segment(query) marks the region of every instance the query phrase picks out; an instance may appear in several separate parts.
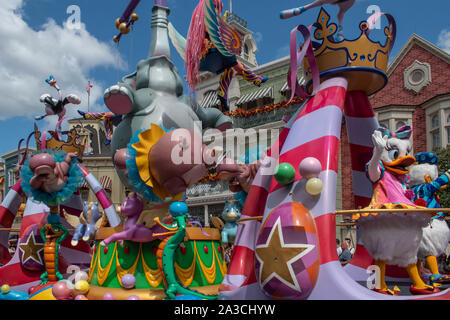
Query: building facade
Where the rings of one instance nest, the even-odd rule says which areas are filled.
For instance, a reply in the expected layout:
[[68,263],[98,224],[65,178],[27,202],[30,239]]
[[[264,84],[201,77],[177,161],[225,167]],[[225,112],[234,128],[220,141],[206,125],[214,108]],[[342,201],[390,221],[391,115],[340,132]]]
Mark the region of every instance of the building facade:
[[[82,139],[86,138],[85,148],[83,158],[83,164],[97,179],[100,182],[113,203],[119,207],[125,198],[126,191],[117,174],[112,159],[110,145],[106,145],[106,132],[104,126],[99,122],[95,120],[73,119],[69,121],[69,130],[75,128]],[[81,195],[84,201],[93,202],[97,201],[95,195],[85,182],[81,189]]]

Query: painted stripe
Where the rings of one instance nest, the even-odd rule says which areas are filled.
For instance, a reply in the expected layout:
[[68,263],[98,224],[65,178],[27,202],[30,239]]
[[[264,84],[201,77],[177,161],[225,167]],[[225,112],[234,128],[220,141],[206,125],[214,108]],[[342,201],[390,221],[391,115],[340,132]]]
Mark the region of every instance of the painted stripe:
[[236,240],[234,244],[236,246],[246,247],[251,250],[255,250],[256,240],[258,236],[258,232],[261,226],[261,223],[255,220],[250,220],[252,221],[247,221],[240,225],[239,223],[237,233],[235,238]]
[[352,171],[352,177],[353,181],[354,189],[353,191],[355,195],[360,197],[371,198],[373,193],[373,187],[372,183],[367,177],[365,172],[356,171]]
[[368,147],[373,148],[373,144],[371,138],[373,133],[378,127],[378,122],[375,117],[371,118],[359,118],[347,116],[345,118],[347,131],[348,133],[349,143],[352,144],[360,145]]
[[332,87],[325,91],[322,91],[317,94],[312,98],[311,98],[302,110],[298,117],[298,118],[327,106],[334,105],[344,107],[345,97],[346,90],[341,87]]
[[94,193],[95,194],[101,190],[102,190],[102,187],[98,181],[92,173],[89,173],[85,178],[85,179],[90,187]]
[[366,207],[370,204],[371,198],[372,197],[368,197],[354,196],[355,206],[356,208],[360,207],[362,208]]
[[346,79],[342,77],[336,77],[322,82],[319,88],[319,92],[327,89],[333,87],[341,87],[346,90],[347,88],[348,83],[347,79]]
[[270,186],[270,182],[273,176],[273,173],[275,169],[278,160],[272,157],[266,156],[262,161],[262,162],[254,179],[252,183],[252,186],[257,186],[265,189],[268,190],[268,186]]
[[79,264],[86,263],[90,263],[91,261],[92,256],[89,254],[79,250],[64,246],[60,246],[60,254],[61,254],[65,257],[66,261],[70,264],[74,263]]
[[323,186],[323,190],[320,196],[311,196],[305,191],[306,179],[302,179],[291,184],[283,187],[269,194],[267,198],[263,221],[264,222],[267,217],[275,208],[284,203],[295,201],[302,203],[310,212],[315,219],[321,216],[335,211],[337,178],[337,172],[330,170],[326,171],[322,171],[318,177],[322,182]]
[[366,93],[362,91],[353,91],[347,93],[346,97],[345,106],[345,113],[347,116],[361,118],[372,118],[376,115],[373,110],[369,101]]
[[[294,181],[298,181],[302,179],[298,169],[301,161],[307,157],[315,157],[322,165],[322,170],[331,170],[337,172],[339,163],[338,161],[339,153],[338,154],[339,146],[339,138],[332,136],[325,136],[325,137],[312,141],[303,145],[280,156],[279,163],[288,162],[295,168],[295,176]],[[284,185],[280,184],[274,179],[271,179],[270,192],[277,190],[284,187]],[[327,164],[329,168],[325,168]]]
[[331,261],[338,261],[336,246],[335,247],[336,231],[336,219],[334,213],[329,213],[320,216],[315,219],[316,226],[318,231],[318,235],[320,252],[320,263],[322,264],[327,263]]
[[366,165],[370,160],[372,156],[373,152],[373,148],[371,147],[362,146],[358,145],[352,145],[351,143],[350,148],[351,164],[352,170],[360,171],[365,172],[365,167]]
[[242,218],[247,217],[261,216],[264,214],[265,204],[266,203],[262,200],[267,198],[268,192],[267,190],[261,187],[257,186],[252,186],[247,196],[242,212]]
[[95,193],[95,194],[99,202],[104,209],[107,208],[109,208],[111,205],[111,203],[106,193],[103,189],[102,189]]
[[10,228],[12,225],[15,218],[15,214],[14,214],[6,208],[2,206],[0,206],[0,226],[6,228]]
[[[342,112],[339,107],[333,105],[325,107],[306,115],[295,122],[291,130],[295,130],[296,134],[290,134],[287,138],[281,150],[281,155],[312,141],[317,140],[326,136],[333,136],[339,139],[341,130],[340,123],[341,125]],[[308,131],[304,129],[308,127]]]
[[110,206],[105,209],[104,210],[107,217],[109,223],[111,227],[116,227],[121,224],[121,220],[115,209],[113,205],[111,204]]

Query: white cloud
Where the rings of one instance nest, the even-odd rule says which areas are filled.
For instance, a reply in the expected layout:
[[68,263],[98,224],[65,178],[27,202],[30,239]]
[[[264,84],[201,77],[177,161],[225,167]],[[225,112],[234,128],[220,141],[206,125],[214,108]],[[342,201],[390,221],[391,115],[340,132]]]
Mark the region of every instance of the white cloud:
[[[54,76],[64,96],[70,93],[76,93],[82,100],[82,104],[77,106],[67,105],[67,118],[78,116],[76,109],[87,110],[87,94],[85,89],[91,70],[98,67],[124,67],[123,59],[118,55],[110,44],[98,40],[88,32],[82,23],[80,30],[71,30],[66,24],[58,25],[54,20],[50,19],[38,30],[34,30],[27,25],[22,16],[23,0],[3,0],[0,9],[0,20],[2,24],[0,31],[0,76],[2,80],[0,87],[0,121],[16,116],[33,117],[44,113],[44,106],[39,100],[40,96],[45,93],[57,96],[56,90],[43,81],[50,75]],[[112,83],[103,84],[91,78],[91,82],[94,86],[91,90],[91,110],[105,110],[102,97],[104,88]],[[58,117],[53,116],[46,118],[45,123],[49,128],[53,129]],[[45,125],[43,119],[39,126]]]
[[449,53],[450,53],[450,30],[445,29],[441,31],[438,37],[438,41],[437,45],[445,51]]

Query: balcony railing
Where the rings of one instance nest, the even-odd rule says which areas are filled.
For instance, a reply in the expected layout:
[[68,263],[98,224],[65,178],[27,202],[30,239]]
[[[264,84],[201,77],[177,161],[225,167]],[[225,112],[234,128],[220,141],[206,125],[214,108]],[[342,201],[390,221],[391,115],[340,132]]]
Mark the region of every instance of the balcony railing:
[[199,184],[196,185],[186,190],[186,196],[189,198],[204,196],[211,195],[220,194],[225,192],[229,192],[228,183],[228,181],[225,181],[220,180],[216,181],[209,181],[205,183]]
[[235,21],[236,22],[245,28],[247,28],[247,21],[237,15],[233,13],[228,13],[226,20],[229,24],[231,21]]
[[287,108],[279,108],[267,113],[261,113],[254,115],[246,117],[242,117],[238,116],[233,117],[233,123],[235,128],[249,128],[262,125],[273,122],[280,121],[285,115],[290,116],[294,114],[298,109],[299,105],[295,104]]

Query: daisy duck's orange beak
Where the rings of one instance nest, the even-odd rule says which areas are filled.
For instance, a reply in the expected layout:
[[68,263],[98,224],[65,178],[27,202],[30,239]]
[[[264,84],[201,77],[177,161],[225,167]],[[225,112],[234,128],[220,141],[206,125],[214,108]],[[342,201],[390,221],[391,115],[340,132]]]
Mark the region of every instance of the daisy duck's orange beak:
[[404,175],[408,173],[409,173],[409,171],[408,167],[413,164],[416,160],[414,156],[409,155],[407,156],[400,157],[393,161],[389,163],[388,163],[383,162],[385,169],[396,175]]

